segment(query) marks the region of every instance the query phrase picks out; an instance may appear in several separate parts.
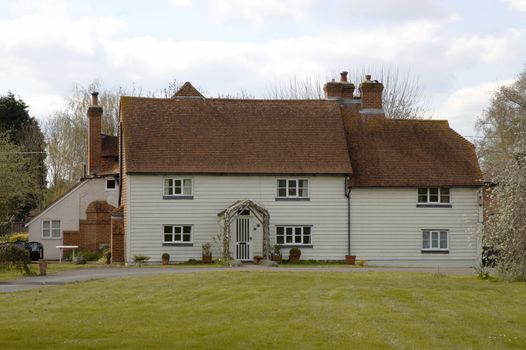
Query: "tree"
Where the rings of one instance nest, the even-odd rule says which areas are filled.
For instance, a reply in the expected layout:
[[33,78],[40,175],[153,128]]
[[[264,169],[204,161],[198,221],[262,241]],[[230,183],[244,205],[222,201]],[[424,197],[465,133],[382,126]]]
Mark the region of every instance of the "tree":
[[[415,78],[408,72],[402,75],[398,69],[382,67],[378,69],[360,70],[356,70],[350,73],[350,81],[355,82],[356,90],[365,75],[371,73],[374,79],[378,80],[384,84],[384,89],[382,97],[385,113],[387,118],[408,119],[421,119],[427,117],[428,114],[422,88],[417,78]],[[275,82],[268,90],[265,97],[275,99],[321,99],[325,98],[323,90],[324,82],[330,80],[317,77],[309,77],[305,79],[300,79],[294,77],[285,82]]]
[[24,171],[31,173],[35,180],[37,185],[32,192],[28,192],[23,196],[18,198],[18,203],[16,207],[16,212],[12,213],[16,219],[21,220],[33,208],[40,205],[46,185],[45,148],[44,136],[41,131],[37,120],[29,115],[28,108],[24,101],[16,97],[10,92],[5,96],[0,96],[0,132],[12,142],[16,145],[20,146],[21,152],[27,155],[29,163]]
[[25,203],[23,199],[28,197],[37,192],[39,186],[37,173],[31,170],[32,161],[22,147],[17,145],[11,141],[10,136],[5,132],[0,133],[0,223],[4,224],[9,222],[20,215],[25,209],[24,207]]
[[482,131],[483,137],[478,145],[479,152],[486,178],[492,182],[493,186],[490,196],[490,201],[492,212],[484,223],[482,238],[485,246],[490,247],[495,253],[497,268],[507,276],[526,280],[526,68],[512,85],[499,88],[492,97],[491,104],[477,124],[478,128]]

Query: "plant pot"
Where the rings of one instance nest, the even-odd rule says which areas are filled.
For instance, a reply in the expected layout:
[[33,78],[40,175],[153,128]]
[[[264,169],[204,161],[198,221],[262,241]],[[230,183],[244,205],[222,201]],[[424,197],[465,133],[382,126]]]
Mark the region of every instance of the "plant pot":
[[169,263],[169,259],[162,259],[162,265],[168,265]]
[[289,256],[289,262],[292,263],[299,263],[300,261],[300,256]]
[[202,259],[203,263],[212,263],[212,255],[202,255]]
[[352,255],[346,255],[345,258],[345,263],[351,265],[355,265],[356,261],[356,256]]
[[39,272],[41,276],[46,275],[47,271],[47,261],[39,261]]
[[282,263],[282,256],[280,255],[272,255],[272,261],[279,263]]
[[255,264],[259,264],[263,258],[262,256],[254,256],[254,262]]

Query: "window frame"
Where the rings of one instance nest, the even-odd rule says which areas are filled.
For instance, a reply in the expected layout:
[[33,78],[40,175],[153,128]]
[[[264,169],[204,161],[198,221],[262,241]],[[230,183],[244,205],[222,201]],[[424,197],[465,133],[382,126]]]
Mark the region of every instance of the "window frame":
[[[422,229],[421,232],[422,233],[421,238],[421,253],[449,253],[450,245],[450,237],[448,229]],[[437,242],[438,246],[433,247],[433,233],[437,233]],[[446,247],[442,248],[441,246],[443,234],[446,236],[445,243],[446,241]],[[427,233],[428,239],[429,247],[424,247],[424,243],[425,239],[424,238]]]
[[[44,240],[59,240],[63,238],[63,233],[62,224],[60,219],[53,218],[51,219],[42,219],[41,224],[41,238]],[[59,236],[54,238],[53,233],[53,222],[57,222],[58,221],[59,223]],[[44,224],[45,222],[49,222],[49,236],[45,236],[44,233]]]
[[[105,191],[116,191],[117,187],[117,180],[114,178],[105,178]],[[113,188],[109,188],[108,185],[108,181],[112,181],[114,182],[114,186]]]
[[[293,225],[287,224],[283,225],[279,224],[280,225],[275,225],[275,231],[274,229],[275,237],[275,243],[283,247],[294,247],[313,248],[313,225],[299,225],[295,224]],[[278,243],[278,229],[283,227],[283,243]],[[300,238],[301,236],[301,243],[295,241],[296,233],[296,229],[301,229]],[[287,234],[286,232],[288,228],[292,230],[291,238],[293,242],[287,242]],[[305,235],[305,228],[309,228],[310,232],[309,234]],[[305,244],[305,236],[309,236],[309,242]]]
[[[417,207],[452,207],[451,194],[451,187],[417,187]],[[420,201],[421,197],[425,195],[420,193],[424,188],[426,191],[426,201]],[[431,201],[432,196],[437,196],[437,201]],[[443,196],[447,196],[448,200],[447,202],[442,200]],[[431,191],[436,189],[437,190],[436,194],[432,194]],[[443,193],[447,191],[447,194]]]
[[[276,178],[276,189],[275,196],[276,200],[299,200],[297,201],[306,200],[310,200],[310,182],[308,178]],[[285,189],[285,196],[280,196],[280,190]],[[280,181],[285,181],[285,187],[280,186]],[[295,194],[291,196],[291,189],[294,189]],[[295,183],[294,187],[289,186],[291,182]],[[303,186],[300,187],[300,181],[303,181]],[[304,195],[300,195],[300,188]]]
[[[184,245],[193,246],[193,236],[194,230],[193,225],[189,224],[162,224],[162,245],[175,245],[186,246]],[[165,232],[165,227],[171,227],[172,229],[171,235],[173,239],[170,241],[166,241],[166,235],[169,234]],[[184,241],[184,234],[185,236],[184,229],[186,227],[190,227],[190,241]],[[178,226],[181,230],[181,240],[175,240],[175,234],[176,236],[175,229]]]
[[[162,191],[163,199],[193,199],[193,192],[194,182],[192,177],[176,176],[170,176],[168,177],[164,177],[162,181]],[[175,190],[176,186],[174,181],[181,181],[180,189],[181,187],[181,193],[176,195]],[[168,194],[167,187],[167,181],[172,180],[172,194]],[[184,193],[185,188],[185,181],[190,181],[190,193]]]

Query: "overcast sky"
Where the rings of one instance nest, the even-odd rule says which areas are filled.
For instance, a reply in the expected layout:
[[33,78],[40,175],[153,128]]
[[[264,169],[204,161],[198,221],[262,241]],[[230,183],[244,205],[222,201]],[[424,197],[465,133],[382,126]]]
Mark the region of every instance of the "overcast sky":
[[153,0],[145,1],[117,0],[64,1],[58,0],[0,0],[0,95],[10,90],[29,104],[31,114],[42,119],[52,111],[60,108],[74,83],[86,84],[98,78],[106,88],[136,84],[148,91],[163,88],[172,80],[189,81],[206,90],[208,95],[233,94],[243,90],[255,96],[263,96],[274,82],[287,80],[293,77],[323,79],[336,76],[342,70],[358,70],[369,67],[392,67],[418,78],[428,100],[428,106],[434,118],[449,119],[451,126],[463,135],[475,135],[474,122],[488,103],[492,91],[501,84],[511,82],[523,68],[526,61],[526,0],[484,0],[442,1],[420,0]]

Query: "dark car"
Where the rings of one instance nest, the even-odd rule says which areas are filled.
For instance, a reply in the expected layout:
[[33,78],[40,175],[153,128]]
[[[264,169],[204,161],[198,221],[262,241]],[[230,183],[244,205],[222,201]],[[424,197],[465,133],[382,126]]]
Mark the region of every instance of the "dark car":
[[44,254],[43,246],[41,243],[33,241],[34,242],[27,242],[20,240],[16,240],[18,241],[13,242],[13,244],[20,247],[25,249],[29,252],[30,260],[33,261],[38,261],[39,259],[43,259],[43,252]]

